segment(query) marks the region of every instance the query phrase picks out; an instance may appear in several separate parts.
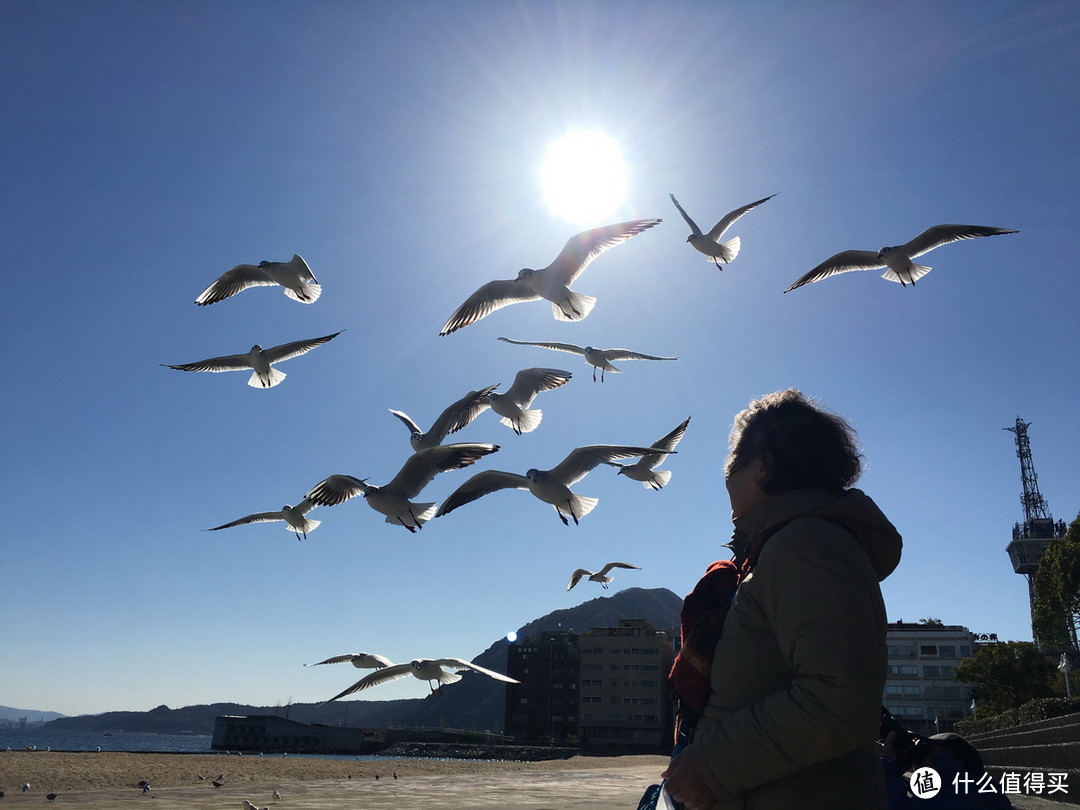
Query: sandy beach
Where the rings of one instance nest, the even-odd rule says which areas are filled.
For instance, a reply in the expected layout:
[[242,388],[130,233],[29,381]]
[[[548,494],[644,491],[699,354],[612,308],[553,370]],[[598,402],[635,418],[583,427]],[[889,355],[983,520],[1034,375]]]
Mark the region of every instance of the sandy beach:
[[[634,808],[644,789],[657,779],[667,760],[666,756],[578,757],[540,762],[413,760],[366,761],[203,754],[86,753],[0,751],[0,790],[5,791],[4,805],[47,805],[46,794],[58,793],[55,803],[90,808],[121,808],[147,804],[155,810],[200,810],[241,807],[245,798],[260,808],[417,808],[447,807],[457,809],[513,807],[517,810],[550,810],[583,807],[607,810]],[[146,794],[137,786],[144,779],[153,787]],[[28,781],[31,787],[24,793],[20,787]],[[272,798],[276,789],[281,800]]]

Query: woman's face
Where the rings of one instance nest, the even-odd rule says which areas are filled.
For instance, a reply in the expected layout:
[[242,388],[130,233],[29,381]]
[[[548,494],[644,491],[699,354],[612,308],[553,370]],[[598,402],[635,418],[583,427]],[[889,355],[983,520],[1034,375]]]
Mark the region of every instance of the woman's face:
[[733,520],[738,518],[750,511],[766,499],[767,493],[763,490],[761,485],[765,478],[765,468],[760,459],[754,458],[737,469],[730,472],[725,481],[731,504]]

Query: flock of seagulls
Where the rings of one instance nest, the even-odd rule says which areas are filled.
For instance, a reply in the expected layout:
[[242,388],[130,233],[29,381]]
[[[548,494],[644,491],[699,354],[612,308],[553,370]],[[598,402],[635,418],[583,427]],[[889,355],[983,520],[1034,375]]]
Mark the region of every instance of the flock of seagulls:
[[[251,514],[208,530],[215,531],[255,523],[281,521],[301,541],[321,523],[307,516],[316,507],[335,507],[359,496],[388,522],[415,533],[431,521],[494,492],[507,489],[524,490],[553,509],[563,525],[575,524],[592,512],[599,501],[570,489],[599,465],[612,466],[622,475],[658,492],[671,481],[671,471],[656,469],[675,450],[689,426],[689,417],[651,446],[600,444],[577,447],[551,469],[530,468],[523,474],[487,468],[471,476],[439,504],[416,500],[437,474],[463,469],[500,450],[499,444],[472,442],[443,444],[446,439],[491,409],[517,436],[537,430],[543,413],[531,407],[538,395],[561,388],[573,378],[569,371],[539,367],[522,368],[503,394],[498,383],[470,391],[444,409],[426,431],[403,410],[388,409],[408,429],[411,452],[391,481],[378,487],[350,474],[335,473],[318,482],[295,506]],[[661,219],[641,219],[593,228],[570,237],[552,263],[540,269],[524,268],[514,278],[489,281],[466,298],[438,332],[447,336],[511,304],[546,300],[556,321],[573,322],[587,318],[597,300],[571,288],[583,271],[601,254],[661,224]],[[794,282],[784,293],[838,274],[859,270],[885,269],[883,278],[908,286],[931,270],[912,261],[931,250],[957,241],[1018,232],[1007,228],[936,224],[903,245],[873,251],[847,250],[830,257]],[[350,662],[354,668],[374,670],[326,702],[411,675],[426,682],[433,693],[461,679],[463,672],[475,672],[505,683],[518,681],[459,658],[421,658],[398,664],[383,656],[367,652],[336,655],[306,667]],[[287,297],[307,305],[319,300],[322,289],[304,258],[295,253],[290,261],[238,265],[221,275],[194,300],[205,307],[257,286],[280,286]],[[250,369],[249,386],[273,389],[286,377],[275,365],[307,353],[341,335],[340,331],[320,337],[295,341],[266,349],[256,344],[249,352],[165,367],[183,371],[220,372]],[[737,220],[777,196],[771,195],[732,210],[704,233],[671,193],[670,199],[692,232],[685,241],[721,270],[739,255],[742,244],[739,236],[722,240]],[[499,337],[502,342],[580,355],[592,369],[592,379],[621,371],[614,363],[632,360],[675,361],[677,357],[554,341],[530,341]],[[576,568],[566,588],[571,591],[584,577],[607,589],[613,569],[641,569],[626,562],[608,562],[599,572]]]

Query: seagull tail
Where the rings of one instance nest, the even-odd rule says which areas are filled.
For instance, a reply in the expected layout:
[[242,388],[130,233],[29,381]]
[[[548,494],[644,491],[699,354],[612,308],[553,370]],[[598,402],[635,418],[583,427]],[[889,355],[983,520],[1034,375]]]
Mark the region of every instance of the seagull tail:
[[[304,523],[300,528],[301,533],[307,534],[311,532],[321,524],[321,520],[305,518]],[[293,532],[297,530],[287,523],[285,525],[286,530]]]
[[[414,503],[410,505],[410,513],[415,519],[415,526],[420,527],[431,519],[435,514],[437,503]],[[396,525],[401,525],[402,521],[398,516],[391,515],[386,518],[385,522]]]
[[643,486],[648,489],[659,490],[669,482],[671,478],[671,472],[666,470],[654,470],[652,477],[648,480],[643,482]]
[[258,371],[254,371],[248,381],[248,385],[255,388],[268,388],[276,386],[284,380],[287,375],[274,367],[270,367],[269,371],[265,376],[261,375]]
[[572,515],[566,512],[564,509],[557,506],[556,510],[568,517],[580,519],[588,514],[594,509],[598,502],[598,498],[583,496],[574,494],[571,499],[569,504],[572,511]]
[[911,283],[913,285],[918,280],[930,272],[932,268],[928,266],[912,263],[909,271],[901,275],[897,273],[891,268],[887,268],[881,277],[887,280],[903,284]]
[[289,287],[284,287],[284,294],[292,299],[302,303],[309,304],[313,303],[318,299],[322,292],[321,285],[315,282],[301,281],[296,289]]
[[[737,236],[730,240],[718,244],[719,253],[716,257],[720,262],[727,263],[733,261],[739,253],[741,248],[741,238]],[[713,261],[713,257],[709,256],[709,261]]]
[[578,321],[583,319],[592,311],[597,298],[568,290],[567,289],[565,298],[560,302],[552,304],[553,317],[560,321]]
[[542,411],[538,409],[532,410],[523,410],[518,414],[516,419],[512,419],[508,417],[501,418],[500,422],[514,430],[518,433],[526,433],[531,432],[538,427],[542,419]]

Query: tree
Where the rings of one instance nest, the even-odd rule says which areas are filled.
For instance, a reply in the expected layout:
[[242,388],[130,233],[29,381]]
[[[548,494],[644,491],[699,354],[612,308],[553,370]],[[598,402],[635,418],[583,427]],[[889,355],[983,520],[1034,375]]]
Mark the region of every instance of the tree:
[[974,657],[964,661],[954,669],[954,680],[963,683],[974,683],[980,708],[993,715],[1017,707],[1031,700],[1055,695],[1054,683],[1056,674],[1055,663],[1045,656],[1036,645],[1030,642],[1011,641],[982,646]]
[[1033,610],[1033,627],[1036,640],[1043,648],[1058,651],[1073,647],[1075,643],[1075,626],[1080,617],[1080,515],[1078,515],[1064,535],[1051,540],[1035,574],[1035,604]]

